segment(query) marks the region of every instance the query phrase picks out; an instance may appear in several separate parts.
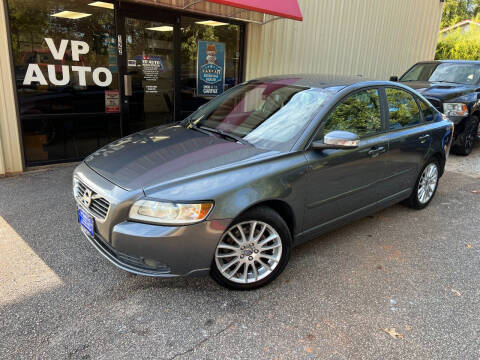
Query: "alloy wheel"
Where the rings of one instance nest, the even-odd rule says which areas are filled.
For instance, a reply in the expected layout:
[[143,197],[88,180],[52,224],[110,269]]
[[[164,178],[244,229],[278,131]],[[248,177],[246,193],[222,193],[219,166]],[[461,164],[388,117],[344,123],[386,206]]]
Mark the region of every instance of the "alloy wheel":
[[272,273],[279,263],[282,255],[282,242],[279,234],[272,226],[264,222],[253,220],[239,223],[233,226],[226,231],[222,237],[217,247],[215,254],[215,263],[220,273],[227,279],[236,283],[243,284],[254,283],[266,277]]
[[422,204],[426,204],[432,197],[435,191],[437,185],[438,179],[438,168],[435,163],[431,163],[423,170],[418,186],[417,193],[418,201]]

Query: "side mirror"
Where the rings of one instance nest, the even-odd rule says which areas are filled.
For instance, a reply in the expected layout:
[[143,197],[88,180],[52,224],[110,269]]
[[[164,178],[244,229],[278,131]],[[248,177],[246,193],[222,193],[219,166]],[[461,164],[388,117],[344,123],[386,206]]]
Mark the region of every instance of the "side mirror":
[[325,135],[323,141],[314,141],[312,144],[312,148],[321,150],[326,149],[353,149],[358,147],[360,143],[360,139],[358,135],[347,131],[332,131]]
[[391,76],[389,80],[393,82],[398,82],[399,78],[398,80],[398,76]]

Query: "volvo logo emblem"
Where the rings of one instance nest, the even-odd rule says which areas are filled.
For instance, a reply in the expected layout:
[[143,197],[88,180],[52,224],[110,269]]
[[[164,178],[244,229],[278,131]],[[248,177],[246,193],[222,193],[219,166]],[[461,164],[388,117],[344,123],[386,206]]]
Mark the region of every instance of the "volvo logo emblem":
[[81,198],[80,199],[82,203],[85,207],[89,208],[92,200],[92,191],[88,189],[86,189],[83,194]]

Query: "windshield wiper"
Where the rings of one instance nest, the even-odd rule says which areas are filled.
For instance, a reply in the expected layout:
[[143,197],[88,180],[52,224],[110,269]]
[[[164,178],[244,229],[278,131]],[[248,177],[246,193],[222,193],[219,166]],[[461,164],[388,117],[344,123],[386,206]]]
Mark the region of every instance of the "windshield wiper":
[[193,120],[189,121],[187,121],[186,126],[186,128],[198,131],[204,134],[211,136],[213,136],[211,132],[207,131],[206,129],[202,129],[195,124],[194,125]]
[[434,80],[436,81],[431,81],[431,82],[446,83],[457,84],[459,83],[448,81]]
[[216,129],[204,126],[199,126],[198,129],[202,129],[212,133],[215,133],[220,135],[224,137],[230,138],[239,142],[245,145],[249,145],[254,146],[249,142],[247,141],[242,138],[232,134],[219,129]]

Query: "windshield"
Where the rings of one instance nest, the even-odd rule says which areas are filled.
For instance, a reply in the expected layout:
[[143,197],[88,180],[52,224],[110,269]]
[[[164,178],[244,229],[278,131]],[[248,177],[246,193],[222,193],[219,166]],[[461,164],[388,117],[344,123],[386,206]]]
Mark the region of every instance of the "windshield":
[[404,75],[399,81],[417,81],[440,82],[446,82],[464,84],[477,84],[480,79],[480,64],[466,63],[428,63],[424,64],[417,64]]
[[256,83],[247,83],[235,87],[200,108],[185,120],[186,124],[190,123],[200,128],[211,129],[239,138],[259,148],[278,150],[291,148],[306,126],[310,122],[333,92],[321,89],[312,89],[289,85],[284,82]]

